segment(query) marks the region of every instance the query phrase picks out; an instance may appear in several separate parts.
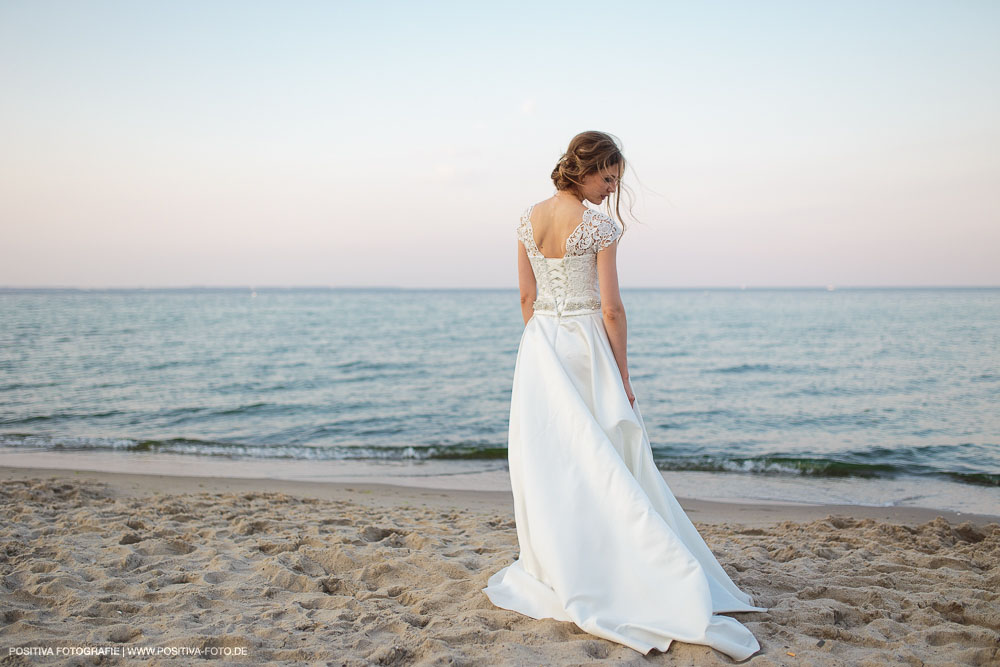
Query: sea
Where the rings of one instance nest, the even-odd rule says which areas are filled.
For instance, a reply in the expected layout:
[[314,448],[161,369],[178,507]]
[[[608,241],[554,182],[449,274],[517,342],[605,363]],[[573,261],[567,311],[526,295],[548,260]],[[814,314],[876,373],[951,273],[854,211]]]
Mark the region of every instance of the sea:
[[[511,381],[523,323],[515,289],[295,288],[244,287],[155,289],[0,289],[0,465],[318,480],[369,480],[450,488],[509,489],[506,450]],[[1000,515],[1000,288],[826,288],[625,289],[630,373],[657,464],[677,496],[752,502],[833,503],[886,506],[909,505]]]

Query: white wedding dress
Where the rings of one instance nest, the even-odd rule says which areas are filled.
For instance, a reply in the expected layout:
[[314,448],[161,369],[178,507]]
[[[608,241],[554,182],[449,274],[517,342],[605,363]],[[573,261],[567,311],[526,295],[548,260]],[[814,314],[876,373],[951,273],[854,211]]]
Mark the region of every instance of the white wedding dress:
[[602,212],[589,208],[567,242],[564,258],[545,258],[536,246],[530,220],[531,206],[522,214],[517,235],[527,251],[536,280],[535,312],[524,328],[515,364],[509,427],[508,456],[519,551],[517,559],[491,576],[484,591],[494,605],[538,619],[547,618],[573,622],[586,632],[630,647],[644,654],[655,648],[665,652],[673,640],[708,645],[740,661],[761,649],[753,634],[734,618],[716,615],[722,612],[766,611],[733,583],[683,510],[655,465],[638,404],[630,405],[603,323],[596,267],[597,253],[619,239],[621,227]]

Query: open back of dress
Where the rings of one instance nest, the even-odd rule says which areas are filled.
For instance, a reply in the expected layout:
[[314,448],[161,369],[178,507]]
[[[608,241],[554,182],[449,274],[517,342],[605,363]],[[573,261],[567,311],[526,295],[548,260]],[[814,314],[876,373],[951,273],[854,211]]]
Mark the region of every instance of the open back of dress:
[[591,208],[568,240],[564,258],[544,258],[535,245],[528,209],[522,215],[517,234],[527,251],[537,283],[535,309],[522,334],[515,365],[509,427],[508,456],[519,550],[518,558],[491,576],[484,591],[494,605],[530,616],[575,622],[584,631],[628,646],[644,654],[655,648],[665,652],[672,641],[706,644],[740,661],[761,649],[754,635],[736,619],[717,615],[722,612],[764,611],[733,583],[677,501],[656,466],[637,402],[629,403],[601,316],[596,254],[619,239],[622,228],[609,217]]

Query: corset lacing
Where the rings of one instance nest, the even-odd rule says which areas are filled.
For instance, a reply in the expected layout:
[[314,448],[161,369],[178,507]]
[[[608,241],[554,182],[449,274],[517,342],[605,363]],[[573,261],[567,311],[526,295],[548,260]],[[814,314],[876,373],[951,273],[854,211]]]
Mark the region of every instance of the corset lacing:
[[536,281],[538,290],[534,310],[535,314],[554,315],[558,318],[590,314],[602,312],[596,285],[592,286],[588,284],[589,275],[595,267],[587,265],[594,262],[594,257],[571,257],[562,259],[544,258],[532,259],[532,263],[541,279]]
[[600,313],[601,307],[597,268],[597,252],[618,240],[622,228],[610,218],[597,210],[588,208],[583,214],[581,222],[566,240],[564,257],[558,258],[547,258],[539,251],[535,242],[530,220],[531,206],[523,213],[518,229],[518,237],[526,249],[536,281],[536,299],[533,310],[537,314],[555,316],[559,321],[563,317]]

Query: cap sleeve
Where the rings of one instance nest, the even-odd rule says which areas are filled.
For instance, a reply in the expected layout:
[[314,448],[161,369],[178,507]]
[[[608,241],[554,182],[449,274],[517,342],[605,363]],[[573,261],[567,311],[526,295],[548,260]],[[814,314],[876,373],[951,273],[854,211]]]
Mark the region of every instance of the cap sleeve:
[[531,234],[529,219],[530,212],[532,207],[529,207],[523,211],[520,217],[517,228],[517,238],[525,245],[526,249],[531,249],[531,244],[530,240],[533,238]]
[[595,252],[605,249],[618,241],[623,231],[622,226],[612,218],[602,212],[595,211],[592,221],[594,226],[593,235]]

